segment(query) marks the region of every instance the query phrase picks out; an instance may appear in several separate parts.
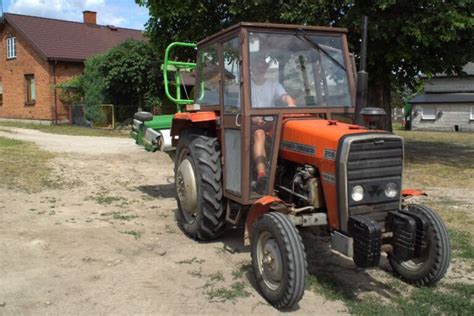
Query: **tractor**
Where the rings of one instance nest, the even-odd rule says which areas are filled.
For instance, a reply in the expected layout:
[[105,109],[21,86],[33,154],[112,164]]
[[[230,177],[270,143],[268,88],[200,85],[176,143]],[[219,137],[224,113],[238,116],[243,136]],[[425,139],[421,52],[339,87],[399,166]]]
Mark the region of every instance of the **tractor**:
[[[379,128],[378,119],[385,114],[382,109],[369,107],[359,109],[365,124],[353,124],[358,87],[363,85],[356,73],[353,59],[348,51],[347,30],[342,28],[260,23],[239,23],[198,42],[195,69],[194,99],[175,98],[185,105],[186,110],[175,114],[171,121],[170,142],[176,149],[174,164],[178,223],[185,234],[198,241],[205,241],[220,237],[229,225],[244,227],[244,242],[250,244],[252,263],[258,288],[262,296],[275,307],[282,310],[293,307],[303,297],[307,275],[307,264],[304,246],[298,228],[320,225],[330,232],[332,250],[351,258],[359,268],[377,266],[382,255],[386,256],[395,274],[407,283],[422,286],[434,285],[446,274],[450,259],[450,244],[446,227],[440,217],[427,206],[407,203],[406,199],[424,192],[411,189],[402,190],[404,147],[403,138]],[[182,62],[182,67],[192,66]]]

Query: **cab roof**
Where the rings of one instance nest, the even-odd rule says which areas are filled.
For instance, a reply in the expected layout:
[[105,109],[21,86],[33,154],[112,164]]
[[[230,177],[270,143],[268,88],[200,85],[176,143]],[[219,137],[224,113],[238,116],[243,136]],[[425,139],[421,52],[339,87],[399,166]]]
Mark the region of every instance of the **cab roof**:
[[201,46],[210,42],[214,42],[217,38],[223,37],[230,33],[234,32],[239,29],[244,28],[261,29],[262,31],[269,30],[273,31],[284,30],[298,30],[315,31],[337,33],[342,33],[346,34],[348,32],[346,28],[341,28],[326,26],[314,26],[291,24],[263,23],[250,22],[240,22],[222,30],[216,33],[205,38],[197,43],[198,46]]

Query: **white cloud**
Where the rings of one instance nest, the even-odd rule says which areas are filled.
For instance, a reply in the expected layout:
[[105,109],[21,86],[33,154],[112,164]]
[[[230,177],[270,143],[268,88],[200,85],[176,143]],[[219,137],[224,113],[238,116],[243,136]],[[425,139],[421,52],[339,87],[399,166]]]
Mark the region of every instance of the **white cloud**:
[[7,12],[53,18],[82,22],[82,11],[87,10],[97,11],[98,23],[104,25],[109,24],[119,26],[128,26],[124,24],[128,22],[121,14],[121,5],[119,5],[113,1],[109,4],[104,0],[12,0]]

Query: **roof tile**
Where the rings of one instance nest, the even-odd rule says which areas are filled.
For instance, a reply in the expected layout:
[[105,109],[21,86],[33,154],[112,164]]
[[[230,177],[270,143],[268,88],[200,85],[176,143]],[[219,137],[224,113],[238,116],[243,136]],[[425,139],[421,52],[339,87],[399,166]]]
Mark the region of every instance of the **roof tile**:
[[79,22],[66,21],[46,18],[6,13],[4,15],[6,21],[26,38],[29,42],[45,59],[50,60],[82,62],[90,56],[103,52],[129,39],[140,40],[144,40],[143,33],[139,30],[120,28],[112,28],[100,25],[90,25]]

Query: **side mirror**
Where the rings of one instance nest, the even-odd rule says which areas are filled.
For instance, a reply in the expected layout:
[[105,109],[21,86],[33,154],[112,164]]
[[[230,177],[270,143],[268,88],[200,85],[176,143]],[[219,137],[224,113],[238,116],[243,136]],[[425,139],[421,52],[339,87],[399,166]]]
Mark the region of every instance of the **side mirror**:
[[385,115],[386,117],[386,113],[383,109],[375,107],[366,107],[361,110],[360,113],[362,116],[366,124],[365,124],[367,128],[372,129],[377,129],[380,125],[381,120]]

